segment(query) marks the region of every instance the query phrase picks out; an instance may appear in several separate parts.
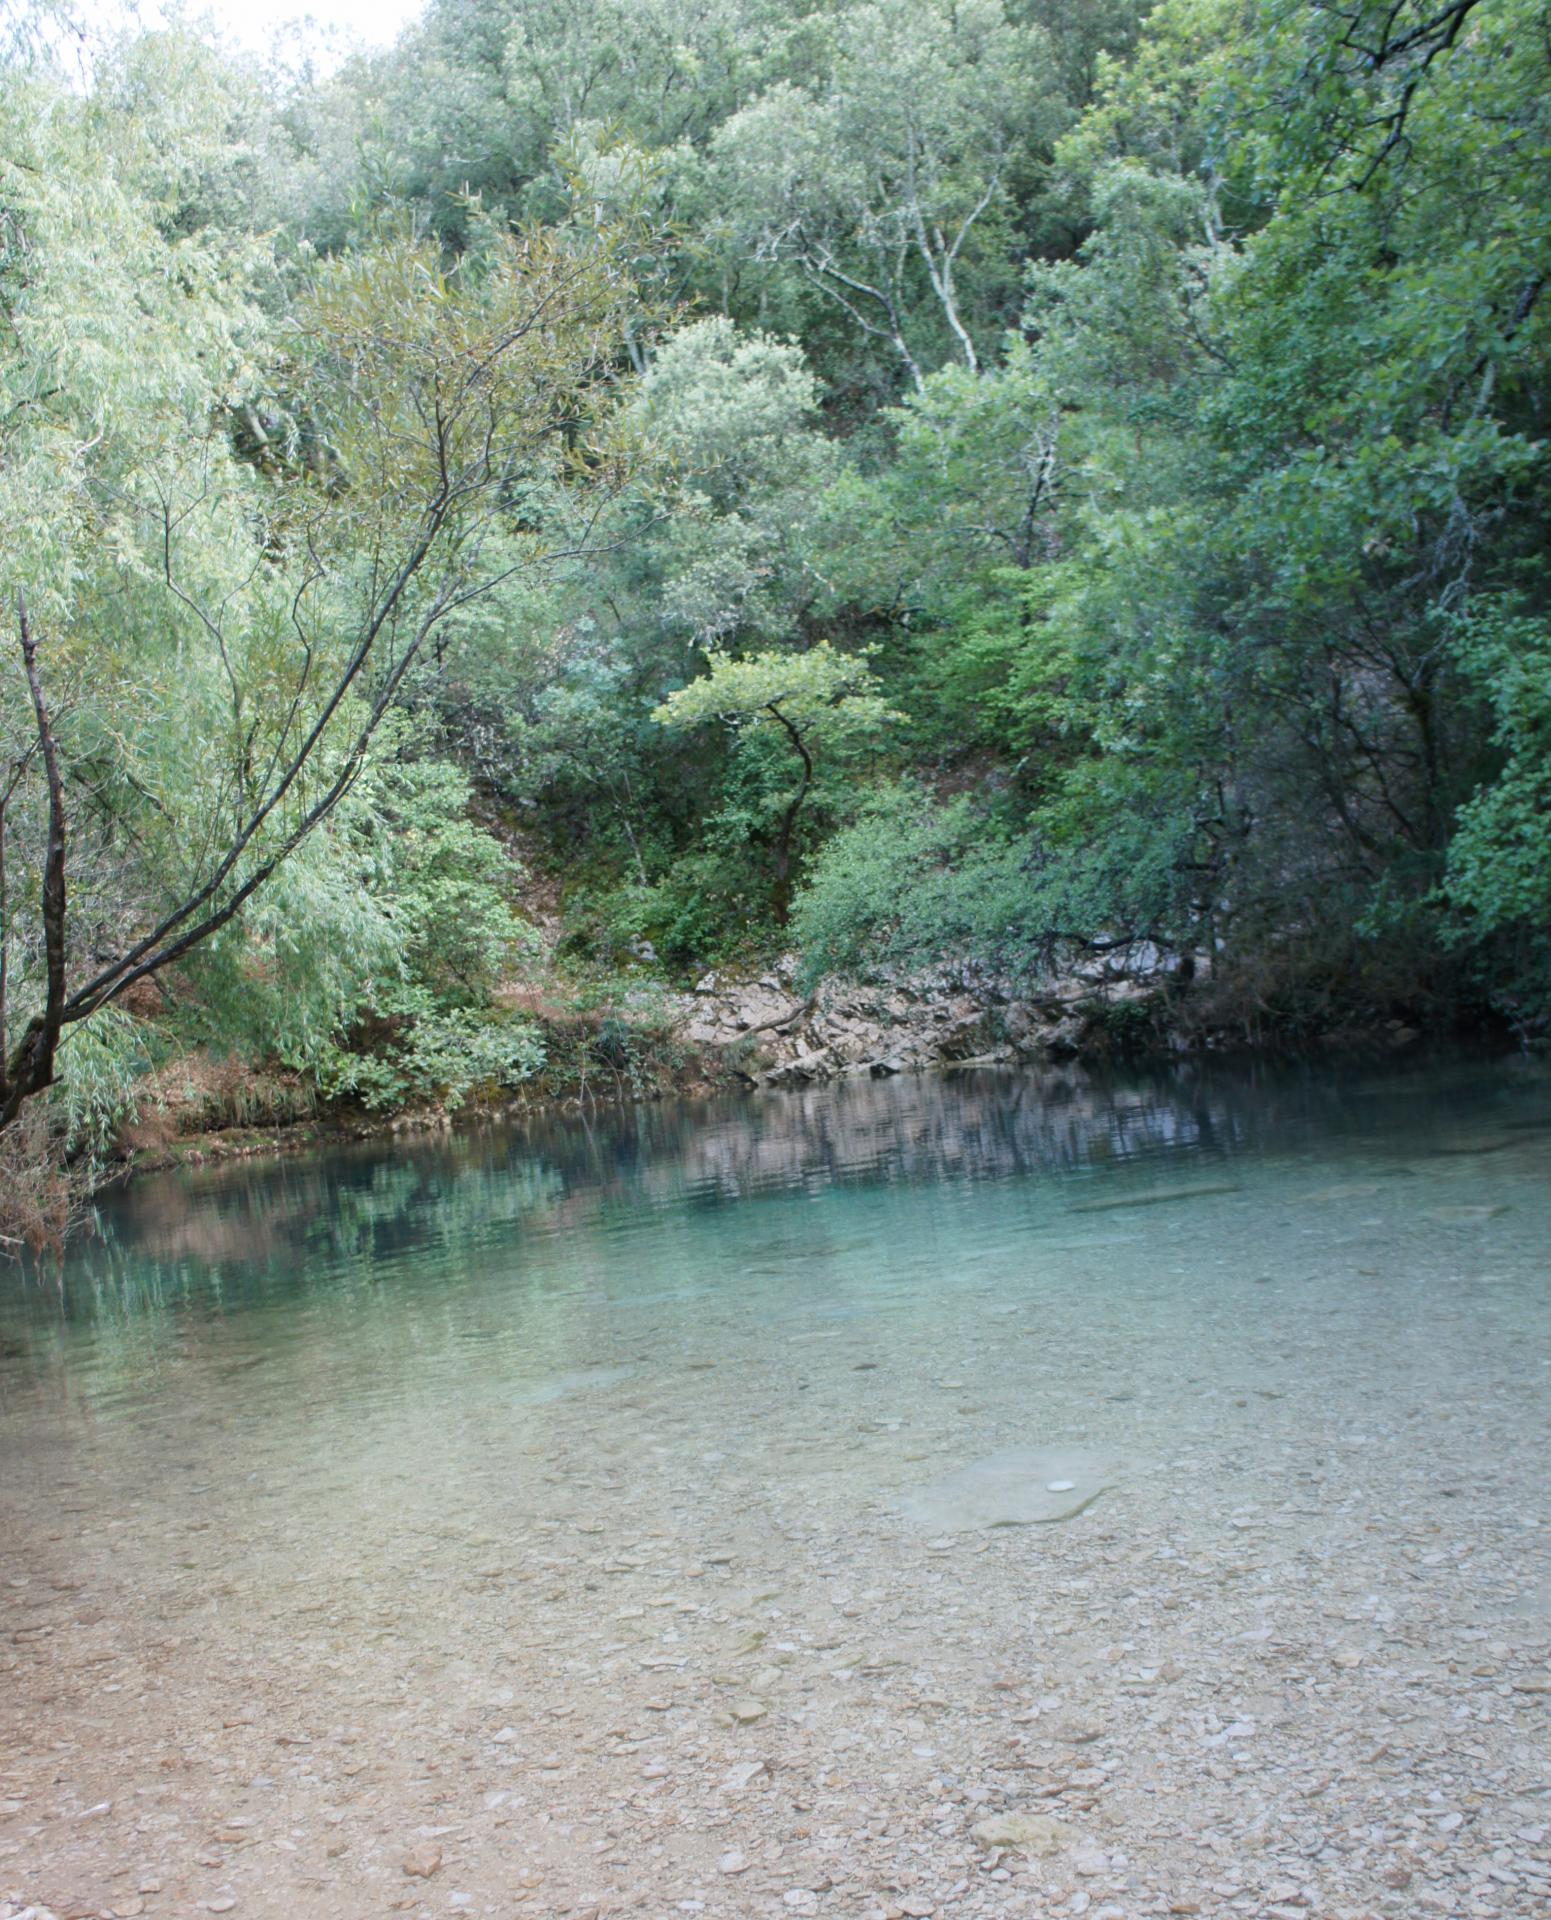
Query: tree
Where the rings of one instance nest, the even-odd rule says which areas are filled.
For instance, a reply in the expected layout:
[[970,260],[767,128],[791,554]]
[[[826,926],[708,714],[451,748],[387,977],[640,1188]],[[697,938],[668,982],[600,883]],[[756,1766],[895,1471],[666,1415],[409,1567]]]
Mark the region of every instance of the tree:
[[719,720],[744,737],[780,736],[799,762],[798,786],[781,798],[775,810],[772,903],[778,924],[785,925],[790,907],[793,851],[798,820],[815,782],[815,754],[842,755],[875,746],[885,726],[896,717],[879,695],[866,662],[839,654],[825,641],[801,653],[766,651],[741,660],[713,653],[709,673],[669,696],[652,715],[661,725],[687,730]]
[[788,639],[823,592],[814,563],[815,514],[836,466],[834,446],[817,431],[819,388],[798,347],[716,317],[682,327],[660,344],[629,408],[630,425],[678,475],[673,508],[635,561],[646,568],[657,615],[669,630],[700,647],[725,646],[743,638]]
[[621,234],[578,227],[511,234],[484,227],[456,267],[407,229],[383,228],[367,245],[318,267],[277,316],[256,299],[275,280],[266,248],[239,230],[181,227],[155,183],[176,176],[165,151],[147,152],[143,115],[39,79],[9,92],[0,185],[9,242],[0,273],[5,322],[0,501],[12,530],[3,569],[20,621],[20,674],[0,698],[8,774],[0,828],[7,836],[0,926],[0,1129],[52,1082],[63,1037],[138,983],[186,965],[221,935],[348,793],[411,670],[446,623],[503,581],[586,546],[597,505],[617,491],[623,469],[606,440],[630,284]]
[[1043,32],[1014,23],[1000,0],[873,0],[840,12],[830,73],[823,81],[777,83],[724,124],[712,141],[746,245],[761,259],[794,261],[809,286],[865,336],[883,343],[912,387],[919,388],[932,364],[951,356],[975,371],[983,348],[977,338],[1000,290],[982,261],[977,276],[979,298],[968,304],[963,281],[981,236],[1005,217],[1018,178],[1067,122],[1068,111]]
[[1013,335],[1000,362],[976,374],[957,364],[942,368],[887,415],[896,432],[894,455],[880,490],[892,522],[914,556],[913,570],[919,582],[956,581],[988,562],[1026,570],[1057,552],[1054,511],[1057,500],[1059,417],[1056,400],[1024,336]]

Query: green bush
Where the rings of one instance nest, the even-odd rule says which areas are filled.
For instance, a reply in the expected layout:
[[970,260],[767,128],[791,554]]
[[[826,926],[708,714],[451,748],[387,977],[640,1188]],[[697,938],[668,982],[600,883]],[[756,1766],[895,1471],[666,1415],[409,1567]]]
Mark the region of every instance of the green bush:
[[513,1089],[543,1069],[546,1052],[543,1036],[532,1020],[457,1009],[436,1009],[427,996],[379,1048],[352,1050],[337,1048],[323,1064],[320,1077],[324,1092],[334,1097],[351,1095],[371,1110],[387,1110],[433,1096],[448,1108],[457,1108],[474,1090],[504,1091]]
[[808,981],[831,972],[856,972],[963,951],[986,955],[1027,950],[1036,935],[1028,913],[1033,900],[1025,853],[963,798],[939,805],[915,787],[901,785],[880,790],[857,821],[839,831],[823,846],[794,902],[792,924]]
[[332,1096],[352,1095],[374,1110],[432,1097],[457,1106],[475,1087],[512,1088],[538,1071],[545,1060],[542,1037],[531,1021],[494,1010],[489,997],[510,963],[535,943],[506,900],[516,868],[499,842],[469,817],[470,783],[461,771],[441,761],[391,761],[373,768],[349,817],[366,890],[392,937],[387,955],[375,965],[316,1062],[321,1087]]

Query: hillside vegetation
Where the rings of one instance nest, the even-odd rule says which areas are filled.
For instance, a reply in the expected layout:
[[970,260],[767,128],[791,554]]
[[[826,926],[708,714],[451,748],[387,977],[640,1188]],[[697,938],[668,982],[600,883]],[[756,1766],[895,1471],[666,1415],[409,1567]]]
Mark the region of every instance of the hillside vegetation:
[[0,1128],[7,1154],[102,1150],[178,1060],[237,1060],[292,1091],[380,1108],[522,1083],[542,1065],[545,1037],[517,987],[542,971],[602,1004],[612,979],[671,981],[796,950],[807,978],[963,960],[1034,978],[1061,949],[1134,940],[1210,960],[1210,993],[1291,1034],[1398,1013],[1437,1026],[1487,1014],[1539,1033],[1551,1008],[1551,461],[1551,7],[1534,0],[564,0],[438,0],[395,48],[320,76],[264,68],[186,30],[84,49],[58,9],[12,11],[0,97],[0,497],[5,633],[0,694]]

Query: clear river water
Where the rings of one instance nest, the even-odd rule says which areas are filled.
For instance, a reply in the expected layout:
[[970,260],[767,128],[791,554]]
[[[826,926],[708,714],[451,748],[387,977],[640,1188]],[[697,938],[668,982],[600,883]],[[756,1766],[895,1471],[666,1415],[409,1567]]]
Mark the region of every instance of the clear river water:
[[71,1914],[954,1914],[1545,1915],[1551,1882],[1551,1070],[1516,1058],[1356,1066],[1190,1064],[1137,1074],[961,1072],[703,1105],[654,1106],[144,1179],[112,1198],[58,1271],[0,1273],[0,1911]]

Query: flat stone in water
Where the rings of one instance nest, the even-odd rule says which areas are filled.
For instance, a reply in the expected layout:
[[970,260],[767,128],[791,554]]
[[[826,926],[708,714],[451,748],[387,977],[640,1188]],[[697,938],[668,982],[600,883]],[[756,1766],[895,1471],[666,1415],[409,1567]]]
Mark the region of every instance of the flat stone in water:
[[1009,1448],[987,1455],[941,1480],[906,1492],[899,1505],[906,1518],[940,1533],[1009,1526],[1052,1524],[1074,1519],[1103,1494],[1118,1484],[1125,1467],[1118,1458],[1086,1450]]
[[517,1390],[513,1395],[511,1404],[520,1407],[546,1405],[575,1393],[612,1386],[632,1377],[635,1369],[628,1367],[587,1369],[556,1375]]
[[983,1820],[972,1829],[972,1837],[982,1846],[997,1848],[1017,1848],[1032,1857],[1046,1858],[1072,1845],[1079,1836],[1065,1823],[1048,1816],[1023,1813],[1013,1813]]

